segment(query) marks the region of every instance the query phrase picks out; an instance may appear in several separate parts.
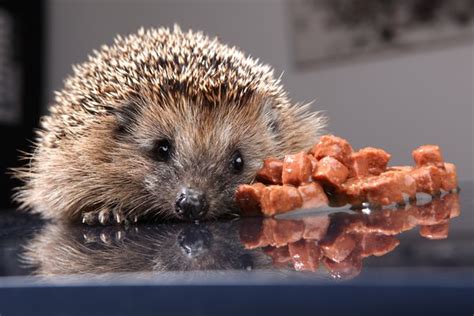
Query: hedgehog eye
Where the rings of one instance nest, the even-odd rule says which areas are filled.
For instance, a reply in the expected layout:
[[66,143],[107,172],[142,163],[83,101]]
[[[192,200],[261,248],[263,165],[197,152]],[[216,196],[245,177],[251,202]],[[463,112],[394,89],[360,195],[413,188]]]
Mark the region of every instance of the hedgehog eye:
[[242,172],[243,170],[244,165],[244,161],[242,155],[239,150],[238,150],[233,153],[231,161],[231,166],[233,173],[238,174]]
[[172,147],[170,140],[166,139],[161,139],[156,142],[153,148],[153,158],[158,161],[163,162],[170,160]]

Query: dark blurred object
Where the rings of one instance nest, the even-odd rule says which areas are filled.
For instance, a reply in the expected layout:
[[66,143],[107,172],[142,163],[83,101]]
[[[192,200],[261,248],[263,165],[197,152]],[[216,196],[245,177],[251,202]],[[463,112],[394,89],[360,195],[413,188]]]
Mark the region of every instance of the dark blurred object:
[[324,0],[323,4],[332,14],[328,20],[329,25],[336,27],[356,28],[367,26],[373,28],[374,31],[378,33],[381,41],[391,42],[395,37],[398,30],[414,28],[425,26],[434,26],[444,20],[462,26],[470,23],[474,15],[474,1],[470,0],[404,0],[400,1],[390,0],[383,1],[373,0]]
[[295,54],[297,64],[335,60],[363,55],[367,53],[409,50],[436,44],[441,45],[472,40],[473,36],[474,6],[474,0],[313,0],[289,0],[292,19],[296,50]]
[[18,183],[8,173],[8,169],[19,165],[19,150],[28,151],[29,141],[33,139],[33,130],[39,119],[41,100],[41,86],[43,31],[43,1],[8,1],[0,0],[0,130],[1,140],[0,171],[0,207],[8,207],[12,205],[11,198],[12,190]]

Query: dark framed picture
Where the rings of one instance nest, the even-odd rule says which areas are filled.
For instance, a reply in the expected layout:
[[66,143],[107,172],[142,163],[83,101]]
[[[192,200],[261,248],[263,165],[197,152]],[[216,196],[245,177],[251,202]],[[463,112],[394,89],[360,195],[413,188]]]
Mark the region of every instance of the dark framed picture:
[[294,48],[294,61],[297,66],[319,65],[324,63],[367,58],[367,56],[394,54],[437,46],[444,46],[474,40],[474,0],[395,0],[384,1],[374,0],[289,0],[288,5],[290,15]]

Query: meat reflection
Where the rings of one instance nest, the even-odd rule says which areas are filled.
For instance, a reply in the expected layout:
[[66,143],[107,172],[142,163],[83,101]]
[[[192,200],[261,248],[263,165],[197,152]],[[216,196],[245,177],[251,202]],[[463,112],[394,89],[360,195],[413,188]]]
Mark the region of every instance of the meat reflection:
[[361,272],[363,259],[370,256],[382,256],[394,250],[400,243],[396,235],[419,226],[420,236],[431,239],[440,239],[447,238],[449,229],[449,221],[460,214],[459,194],[451,193],[434,199],[423,205],[410,204],[403,208],[388,208],[373,210],[369,212],[358,211],[354,212],[339,212],[326,215],[306,217],[297,219],[255,218],[242,222],[240,229],[240,238],[247,249],[254,249],[261,248],[264,253],[271,258],[274,266],[282,268],[289,267],[299,271],[317,271],[322,264],[334,278],[351,278],[356,276]]

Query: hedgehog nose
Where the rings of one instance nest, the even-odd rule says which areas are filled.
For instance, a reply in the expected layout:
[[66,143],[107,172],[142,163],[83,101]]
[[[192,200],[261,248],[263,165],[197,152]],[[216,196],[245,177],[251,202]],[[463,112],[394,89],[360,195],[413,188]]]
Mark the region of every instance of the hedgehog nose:
[[176,213],[180,216],[188,219],[195,220],[202,218],[206,214],[208,210],[208,205],[205,194],[198,190],[191,188],[186,188],[177,198],[175,206]]

